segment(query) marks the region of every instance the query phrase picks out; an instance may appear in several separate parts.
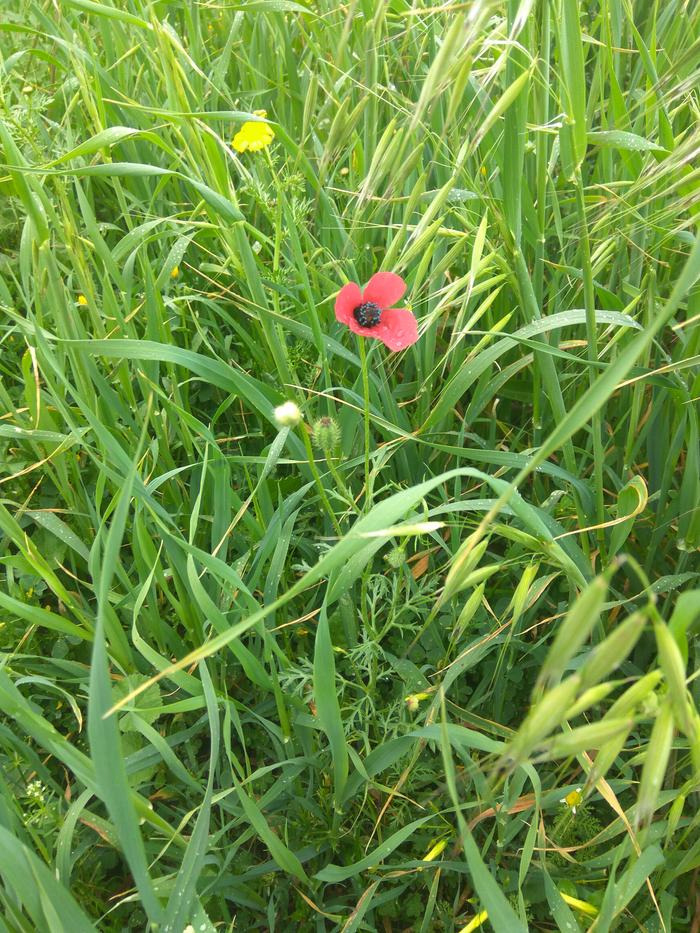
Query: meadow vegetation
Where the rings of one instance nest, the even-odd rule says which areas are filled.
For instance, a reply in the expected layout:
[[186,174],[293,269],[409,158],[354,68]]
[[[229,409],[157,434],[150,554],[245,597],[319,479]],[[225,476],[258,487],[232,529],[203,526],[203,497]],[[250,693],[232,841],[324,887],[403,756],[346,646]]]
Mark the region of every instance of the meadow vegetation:
[[[700,236],[700,5],[692,0],[346,0],[3,0],[0,35],[0,933],[111,931],[404,931],[698,931],[700,919],[700,695],[697,676],[700,620]],[[379,269],[403,276],[420,338],[399,352],[349,331],[333,314],[337,292],[347,282],[366,283]]]

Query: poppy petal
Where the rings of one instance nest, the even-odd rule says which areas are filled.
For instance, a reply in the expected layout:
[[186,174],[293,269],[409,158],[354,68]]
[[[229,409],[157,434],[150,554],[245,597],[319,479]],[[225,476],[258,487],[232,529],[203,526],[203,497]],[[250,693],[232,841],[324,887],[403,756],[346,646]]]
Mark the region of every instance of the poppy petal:
[[400,276],[391,272],[379,272],[372,276],[365,288],[363,294],[363,301],[368,302],[373,302],[383,309],[388,308],[401,299],[406,290],[406,284]]
[[371,332],[373,336],[378,337],[391,351],[396,352],[405,349],[415,343],[418,339],[417,321],[412,312],[405,308],[391,308],[382,312],[381,321]]
[[351,313],[349,320],[347,321],[347,325],[350,331],[362,337],[378,337],[379,326],[372,328],[362,327],[357,321]]
[[361,288],[355,283],[351,282],[342,287],[337,295],[335,305],[335,313],[337,320],[352,327],[352,323],[356,323],[352,313],[358,306],[362,304],[363,298]]

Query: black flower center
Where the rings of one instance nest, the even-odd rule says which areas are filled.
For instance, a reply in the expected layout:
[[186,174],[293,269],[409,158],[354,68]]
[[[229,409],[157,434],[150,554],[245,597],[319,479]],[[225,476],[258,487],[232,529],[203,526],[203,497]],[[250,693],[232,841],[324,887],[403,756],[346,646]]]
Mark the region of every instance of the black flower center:
[[353,314],[357,322],[361,327],[370,329],[379,324],[381,316],[381,308],[376,304],[372,302],[365,302],[354,309]]

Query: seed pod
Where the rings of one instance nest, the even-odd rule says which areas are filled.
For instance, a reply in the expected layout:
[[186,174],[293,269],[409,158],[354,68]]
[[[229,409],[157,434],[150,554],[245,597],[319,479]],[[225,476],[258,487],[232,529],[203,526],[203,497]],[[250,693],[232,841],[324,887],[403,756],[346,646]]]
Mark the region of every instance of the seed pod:
[[510,745],[506,756],[520,761],[562,722],[580,687],[581,677],[576,674],[549,690],[531,710]]
[[691,716],[693,732],[690,738],[690,751],[691,759],[695,773],[700,773],[700,717],[693,707]]
[[457,640],[471,621],[474,615],[481,604],[485,588],[485,584],[481,584],[471,593],[459,615],[453,634],[453,639]]
[[649,739],[640,781],[636,819],[637,827],[649,823],[653,815],[667,767],[671,749],[674,729],[674,719],[671,698],[669,694],[660,708]]
[[524,548],[534,553],[545,550],[547,543],[533,535],[525,532],[512,525],[508,525],[499,523],[494,523],[491,527],[494,534],[505,537],[514,542],[523,545]]
[[662,623],[657,623],[654,628],[660,665],[664,675],[668,689],[671,704],[679,726],[690,739],[694,738],[695,732],[692,710],[687,698],[685,671],[682,655],[677,643],[666,625]]
[[502,570],[502,564],[488,564],[474,570],[470,573],[461,581],[460,590],[470,588],[488,579],[496,573]]
[[527,566],[524,570],[515,590],[511,603],[513,623],[517,621],[525,610],[527,602],[527,598],[533,581],[537,574],[539,567],[539,561]]
[[651,695],[662,678],[661,671],[655,670],[642,677],[625,691],[613,704],[607,714],[612,717],[622,717],[631,712]]
[[593,705],[602,701],[611,691],[614,687],[614,683],[610,682],[606,682],[592,687],[585,691],[571,708],[566,713],[566,719],[573,719]]
[[614,738],[601,747],[595,757],[594,762],[587,778],[586,789],[596,784],[600,779],[604,777],[626,744],[630,729],[625,732],[621,732]]
[[567,664],[589,637],[593,628],[600,618],[600,613],[607,591],[607,582],[601,577],[597,577],[581,593],[561,624],[539,675],[537,685],[540,687],[559,680]]
[[602,721],[577,728],[556,737],[546,744],[542,756],[537,756],[542,760],[564,758],[579,754],[593,748],[598,749],[622,735],[628,735],[634,721],[625,719],[616,719]]
[[624,661],[632,650],[641,634],[646,622],[646,616],[641,612],[635,612],[613,630],[611,634],[599,645],[595,648],[581,669],[582,685],[586,688],[601,681]]
[[674,801],[669,809],[666,836],[664,846],[665,850],[669,847],[674,833],[682,815],[686,799],[685,794],[681,793]]
[[479,542],[474,546],[471,545],[472,537],[470,536],[460,547],[452,560],[451,566],[446,578],[443,592],[441,598],[441,602],[445,602],[467,585],[466,581],[474,567],[477,566],[489,543],[489,539],[487,538]]

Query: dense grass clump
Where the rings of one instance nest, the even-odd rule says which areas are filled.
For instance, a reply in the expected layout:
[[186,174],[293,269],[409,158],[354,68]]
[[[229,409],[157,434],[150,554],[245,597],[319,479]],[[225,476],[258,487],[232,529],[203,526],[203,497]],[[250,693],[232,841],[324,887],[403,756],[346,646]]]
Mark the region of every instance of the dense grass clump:
[[[696,229],[700,207],[700,5],[689,0],[477,0],[434,5],[403,0],[190,2],[176,0],[4,0],[0,40],[0,931],[320,931],[697,931],[700,912],[700,725],[697,671],[700,618],[700,243]],[[335,320],[334,297],[346,282],[365,283],[380,269],[403,276],[420,339],[396,353]]]

